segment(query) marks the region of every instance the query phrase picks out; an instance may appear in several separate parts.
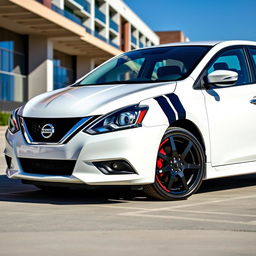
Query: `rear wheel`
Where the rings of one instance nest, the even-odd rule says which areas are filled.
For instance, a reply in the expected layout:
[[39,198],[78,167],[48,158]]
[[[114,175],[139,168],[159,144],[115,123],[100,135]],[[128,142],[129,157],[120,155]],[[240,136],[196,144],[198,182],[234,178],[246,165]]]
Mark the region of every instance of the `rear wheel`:
[[163,200],[176,200],[185,199],[197,191],[201,184],[205,171],[205,156],[204,151],[200,143],[193,134],[186,130],[181,128],[172,127],[167,130],[160,144],[157,157],[155,181],[153,184],[144,186],[145,193],[152,197]]

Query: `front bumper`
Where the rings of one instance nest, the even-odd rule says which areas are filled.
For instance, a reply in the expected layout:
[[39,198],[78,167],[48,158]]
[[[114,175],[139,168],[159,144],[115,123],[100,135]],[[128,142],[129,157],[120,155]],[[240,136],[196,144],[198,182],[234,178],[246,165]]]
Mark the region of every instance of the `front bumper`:
[[[11,134],[8,130],[6,133],[6,145],[5,154],[12,158],[12,163],[6,172],[9,178],[21,179],[35,181],[70,183],[85,183],[89,185],[140,185],[153,183],[155,176],[155,167],[158,148],[162,137],[167,127],[165,126],[144,127],[143,127],[96,135],[91,135],[81,132],[77,133],[67,144],[53,145],[31,145],[26,142],[21,131]],[[47,175],[27,173],[22,170],[19,158],[25,158],[57,160],[76,160],[75,166],[71,176]],[[92,162],[110,161],[111,160],[123,160],[128,162],[134,169],[136,174],[114,174],[107,175],[101,172]]]

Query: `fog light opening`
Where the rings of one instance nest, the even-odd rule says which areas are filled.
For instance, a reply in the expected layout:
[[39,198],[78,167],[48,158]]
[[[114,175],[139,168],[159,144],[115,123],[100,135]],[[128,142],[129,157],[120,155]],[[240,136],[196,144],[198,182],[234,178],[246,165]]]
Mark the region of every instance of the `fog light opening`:
[[5,154],[5,158],[8,169],[12,169],[12,158],[6,155]]
[[111,161],[107,161],[97,162],[93,162],[94,166],[96,166],[103,174],[110,175],[130,174],[136,174],[136,172],[133,168],[127,161],[123,160],[115,160]]

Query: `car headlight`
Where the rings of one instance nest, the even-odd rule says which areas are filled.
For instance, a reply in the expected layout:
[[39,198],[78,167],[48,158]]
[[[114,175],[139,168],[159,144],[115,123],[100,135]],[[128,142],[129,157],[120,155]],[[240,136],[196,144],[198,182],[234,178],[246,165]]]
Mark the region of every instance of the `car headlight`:
[[18,120],[17,113],[19,109],[19,108],[11,112],[10,117],[9,115],[8,125],[8,129],[12,132],[10,133],[15,133],[20,130]]
[[102,117],[94,123],[88,128],[87,127],[84,131],[90,134],[98,134],[102,133],[111,132],[124,129],[140,127],[145,116],[148,110],[148,106],[141,106],[136,105],[128,107],[127,107],[113,112]]

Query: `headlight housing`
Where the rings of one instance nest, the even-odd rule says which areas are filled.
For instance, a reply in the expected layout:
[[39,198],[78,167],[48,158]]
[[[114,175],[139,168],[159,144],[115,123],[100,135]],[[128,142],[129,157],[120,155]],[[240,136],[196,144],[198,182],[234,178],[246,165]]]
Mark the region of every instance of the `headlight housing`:
[[11,112],[10,116],[9,117],[8,124],[8,128],[11,133],[15,133],[20,130],[20,129],[18,121],[17,113],[19,109],[19,108]]
[[148,106],[142,106],[134,105],[132,106],[126,107],[103,116],[89,127],[84,130],[85,132],[93,135],[95,134],[99,134],[103,133],[116,131],[126,129],[140,127],[145,116],[148,110]]

